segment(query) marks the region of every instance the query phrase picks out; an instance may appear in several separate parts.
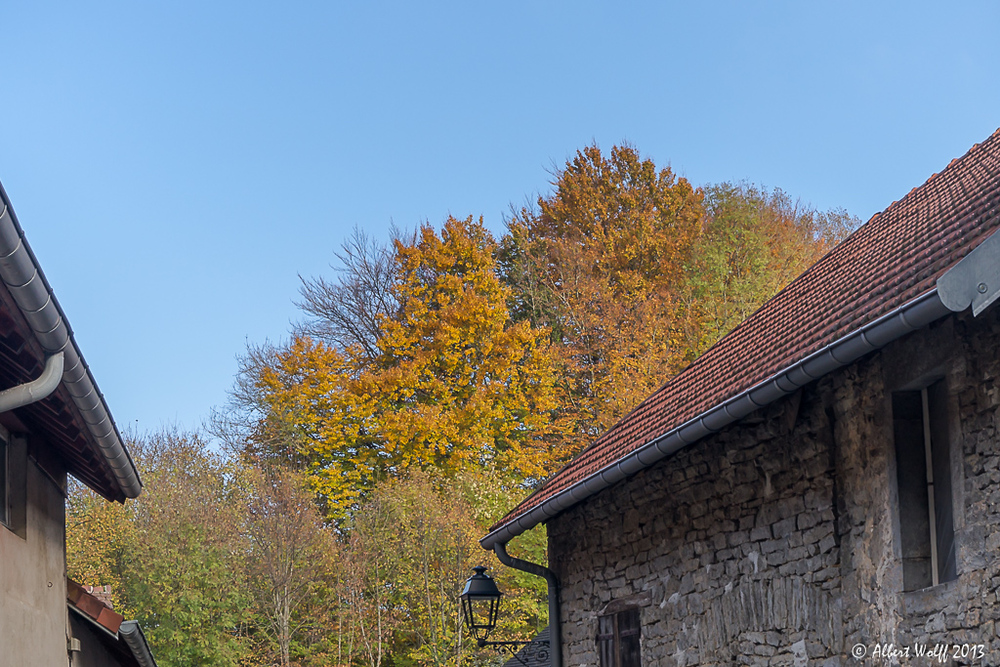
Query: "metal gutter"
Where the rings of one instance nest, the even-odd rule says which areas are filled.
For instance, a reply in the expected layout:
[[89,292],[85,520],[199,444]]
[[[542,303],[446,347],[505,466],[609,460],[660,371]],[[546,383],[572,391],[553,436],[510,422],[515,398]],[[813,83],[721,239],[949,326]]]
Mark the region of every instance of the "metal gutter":
[[65,316],[43,274],[18,222],[6,193],[0,183],[0,277],[10,292],[38,342],[48,356],[63,352],[65,365],[62,375],[62,383],[70,395],[100,453],[109,465],[120,488],[125,497],[133,498],[139,495],[142,485],[137,469],[123,443],[106,404],[81,354]]
[[834,342],[763,381],[640,447],[624,457],[549,498],[523,515],[486,535],[479,542],[484,549],[491,550],[618,482],[646,468],[708,435],[719,431],[754,411],[790,394],[805,385],[953,312],[960,312],[972,305],[975,316],[1000,296],[1000,234],[994,233],[939,278],[934,288],[880,318]]
[[93,627],[106,636],[116,642],[123,643],[131,653],[140,667],[158,667],[153,657],[145,637],[137,621],[133,620],[122,620],[117,633],[113,632],[69,601],[68,608]]
[[122,622],[119,631],[119,635],[131,651],[136,660],[141,667],[157,667],[147,642],[137,621],[133,620],[127,620]]

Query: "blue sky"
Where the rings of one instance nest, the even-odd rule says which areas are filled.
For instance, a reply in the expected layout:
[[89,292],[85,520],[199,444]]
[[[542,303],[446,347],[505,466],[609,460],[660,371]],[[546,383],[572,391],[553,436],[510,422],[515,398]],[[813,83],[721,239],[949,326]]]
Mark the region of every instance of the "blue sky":
[[625,141],[697,184],[739,179],[777,187],[821,209],[841,207],[866,220],[1000,127],[1000,43],[995,37],[999,3],[743,2],[274,3],[242,2],[105,3],[25,3],[0,9],[0,179],[121,428],[196,427],[226,396],[245,345],[284,338],[293,319],[299,276],[330,275],[333,252],[356,225],[383,239],[392,223],[405,228],[473,213],[500,234],[508,207],[548,191],[551,170],[594,141],[604,148]]

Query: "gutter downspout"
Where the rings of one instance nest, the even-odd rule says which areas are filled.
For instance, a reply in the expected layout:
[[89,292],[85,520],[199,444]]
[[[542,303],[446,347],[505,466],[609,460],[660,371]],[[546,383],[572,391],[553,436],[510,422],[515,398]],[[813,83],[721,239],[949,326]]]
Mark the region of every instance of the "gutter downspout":
[[493,546],[494,553],[504,565],[545,579],[547,583],[549,616],[550,652],[550,667],[562,667],[561,647],[559,589],[557,577],[553,571],[540,565],[512,557],[506,552],[506,543],[496,542]]
[[47,358],[42,372],[37,379],[5,390],[0,391],[0,413],[7,412],[44,399],[56,389],[63,376],[64,364],[64,353],[60,351]]

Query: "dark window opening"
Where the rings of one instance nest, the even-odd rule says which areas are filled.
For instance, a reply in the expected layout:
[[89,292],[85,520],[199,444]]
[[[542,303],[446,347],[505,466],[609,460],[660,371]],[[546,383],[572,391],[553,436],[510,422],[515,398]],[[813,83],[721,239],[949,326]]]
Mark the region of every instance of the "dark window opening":
[[7,442],[2,438],[0,438],[0,523],[6,526],[10,526],[10,493],[7,489],[11,486],[7,481],[7,471],[9,467],[7,464]]
[[947,396],[944,381],[939,381],[921,390],[897,392],[892,395],[893,427],[896,454],[900,528],[904,586],[905,591],[917,590],[956,579],[956,573],[950,454],[947,427]]
[[600,655],[600,667],[641,667],[640,642],[641,627],[639,609],[631,609],[599,617],[599,624],[597,641]]
[[9,526],[10,516],[9,518],[8,465],[8,450],[7,443],[0,437],[0,523]]

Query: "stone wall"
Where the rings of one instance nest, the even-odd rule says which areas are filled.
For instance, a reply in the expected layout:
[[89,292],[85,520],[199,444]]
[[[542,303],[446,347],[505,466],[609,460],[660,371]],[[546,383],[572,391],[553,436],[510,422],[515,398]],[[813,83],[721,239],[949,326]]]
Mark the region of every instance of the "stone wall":
[[[995,634],[1000,613],[1000,448],[996,430],[1000,401],[999,308],[992,308],[975,320],[970,315],[952,316],[820,380],[554,518],[548,525],[550,561],[562,584],[562,632],[566,667],[596,666],[597,616],[633,606],[641,607],[643,665],[758,665],[921,664],[872,656],[891,644],[895,650],[939,643],[984,645],[985,664],[1000,664],[1000,645]],[[892,440],[891,393],[944,377],[948,388],[958,580],[920,591],[902,594],[894,446]],[[860,643],[867,655],[860,664],[850,653]]]

